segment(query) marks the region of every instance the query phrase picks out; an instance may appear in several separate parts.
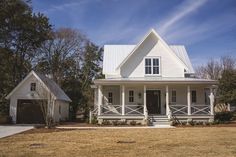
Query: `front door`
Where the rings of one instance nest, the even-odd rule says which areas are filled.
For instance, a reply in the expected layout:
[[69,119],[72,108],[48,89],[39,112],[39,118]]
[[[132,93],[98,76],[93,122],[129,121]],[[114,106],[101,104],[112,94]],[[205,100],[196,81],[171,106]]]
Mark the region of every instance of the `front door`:
[[161,94],[160,90],[147,90],[146,93],[146,102],[148,113],[149,114],[161,114]]

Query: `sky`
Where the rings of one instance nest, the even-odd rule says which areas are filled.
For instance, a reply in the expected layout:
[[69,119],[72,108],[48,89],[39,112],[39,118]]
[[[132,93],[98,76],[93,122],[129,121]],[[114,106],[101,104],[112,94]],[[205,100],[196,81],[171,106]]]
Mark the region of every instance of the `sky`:
[[236,57],[236,0],[32,0],[33,11],[43,13],[49,18],[53,28],[68,27],[75,29],[78,29],[97,45],[102,46],[105,44],[137,44],[148,31],[152,28],[156,30],[168,44],[185,45],[192,63],[194,67],[204,64],[211,58],[219,59],[221,56],[228,55]]

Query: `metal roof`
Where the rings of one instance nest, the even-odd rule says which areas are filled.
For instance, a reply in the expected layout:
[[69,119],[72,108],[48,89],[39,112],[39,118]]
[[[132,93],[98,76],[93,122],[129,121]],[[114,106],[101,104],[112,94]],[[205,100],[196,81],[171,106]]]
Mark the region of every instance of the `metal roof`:
[[[136,46],[137,45],[104,45],[104,49],[103,68],[103,74],[116,74],[116,69],[122,62],[132,51]],[[194,73],[194,69],[193,68],[186,50],[184,45],[169,45],[169,46],[176,55],[189,69],[188,73]]]
[[188,55],[184,45],[170,45],[169,47],[173,50],[176,55],[186,64],[189,69],[188,73],[194,73],[194,70],[191,63]]
[[103,66],[103,74],[112,74],[116,73],[116,69],[119,64],[123,61],[134,48],[137,45],[104,45],[104,49]]
[[61,100],[67,101],[71,102],[72,101],[59,86],[58,84],[51,79],[47,77],[44,75],[37,73],[36,73],[37,75],[41,80],[48,88],[53,94],[56,98],[56,99]]

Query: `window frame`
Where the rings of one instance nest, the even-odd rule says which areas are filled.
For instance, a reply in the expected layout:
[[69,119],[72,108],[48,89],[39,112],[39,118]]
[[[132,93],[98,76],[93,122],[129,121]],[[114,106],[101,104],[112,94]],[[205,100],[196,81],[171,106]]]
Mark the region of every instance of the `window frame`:
[[[108,96],[107,101],[108,99],[108,104],[113,104],[113,92],[109,91],[111,92],[108,92]],[[110,95],[111,93],[111,97]]]
[[35,82],[31,82],[30,85],[30,91],[35,92],[36,90],[36,83]]
[[[144,60],[144,75],[147,76],[161,76],[161,57],[159,56],[153,56],[149,57],[145,57]],[[151,66],[146,66],[146,59],[151,59]],[[153,72],[154,66],[155,68],[158,67],[159,73],[158,74],[154,74]],[[151,73],[149,74],[146,73],[146,67],[150,67],[151,69]],[[154,65],[153,63],[155,62],[152,60],[157,59],[158,59],[158,65]]]
[[[128,99],[129,103],[134,103],[134,90],[128,90]],[[132,95],[130,95],[130,92],[132,92]],[[132,101],[131,102],[131,100],[132,100]]]

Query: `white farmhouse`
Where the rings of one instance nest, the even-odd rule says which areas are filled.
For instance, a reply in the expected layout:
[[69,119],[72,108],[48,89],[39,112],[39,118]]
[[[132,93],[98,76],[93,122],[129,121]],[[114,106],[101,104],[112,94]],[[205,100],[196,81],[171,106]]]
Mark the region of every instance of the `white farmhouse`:
[[64,92],[54,81],[47,77],[41,74],[31,71],[12,91],[6,98],[10,100],[10,115],[14,123],[34,124],[43,123],[45,122],[44,117],[45,119],[44,113],[42,107],[42,101],[46,101],[46,105],[48,105],[48,112],[53,119],[54,122],[59,122],[60,120],[64,120],[68,119],[69,113],[69,104],[71,100]]
[[105,79],[98,79],[94,81],[95,95],[95,109],[94,111],[100,124],[104,120],[114,120],[139,121],[145,124],[149,120],[154,123],[160,124],[165,122],[168,123],[173,117],[183,121],[196,120],[206,121],[213,120],[214,116],[213,105],[214,101],[213,86],[218,83],[214,80],[204,79],[200,79],[193,77],[194,71],[186,50],[183,45],[169,45],[158,35],[156,31],[151,29],[137,45],[104,45],[103,72]]

